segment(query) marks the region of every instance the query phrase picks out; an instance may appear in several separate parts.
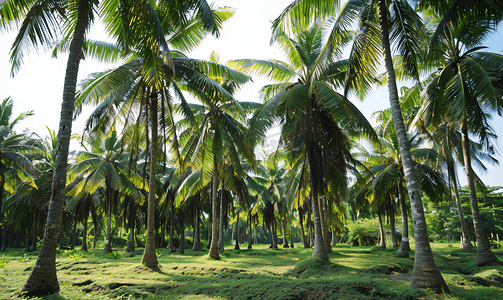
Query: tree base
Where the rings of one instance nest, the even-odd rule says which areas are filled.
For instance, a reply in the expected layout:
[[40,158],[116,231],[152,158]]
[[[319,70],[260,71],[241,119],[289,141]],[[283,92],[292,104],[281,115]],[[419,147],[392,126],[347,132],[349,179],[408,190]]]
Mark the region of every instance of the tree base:
[[27,297],[53,294],[58,293],[60,289],[59,284],[56,273],[56,269],[47,271],[47,270],[41,271],[46,268],[34,267],[27,281],[23,287],[20,294],[23,298]]
[[479,252],[477,248],[477,254],[476,258],[475,263],[478,267],[481,267],[491,265],[502,265],[502,263],[494,254],[490,249],[484,250],[486,251],[481,251]]
[[397,251],[398,256],[401,258],[405,258],[409,257],[410,246],[408,241],[404,241],[402,240],[399,247]]
[[217,248],[210,248],[209,257],[213,259],[220,259],[219,253]]

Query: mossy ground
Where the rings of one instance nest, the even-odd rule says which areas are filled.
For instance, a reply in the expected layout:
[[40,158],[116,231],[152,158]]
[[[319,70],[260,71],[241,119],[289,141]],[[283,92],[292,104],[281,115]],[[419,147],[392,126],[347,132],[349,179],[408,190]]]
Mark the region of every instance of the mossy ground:
[[[113,255],[104,256],[101,250],[92,250],[87,253],[78,251],[60,251],[57,258],[58,277],[61,289],[58,295],[42,297],[46,299],[222,299],[438,299],[503,299],[503,266],[478,267],[474,265],[476,250],[462,252],[456,245],[433,243],[432,246],[437,264],[451,290],[451,295],[438,295],[426,290],[411,290],[409,281],[413,266],[413,251],[410,258],[403,259],[396,256],[396,247],[383,251],[367,247],[351,247],[341,244],[333,247],[329,263],[312,257],[312,249],[297,248],[268,250],[266,245],[254,245],[254,250],[234,250],[230,245],[218,260],[209,259],[207,250],[197,251],[186,250],[184,256],[177,253],[169,254],[165,249],[157,249],[160,266],[154,270],[141,265],[142,250],[136,251],[133,256],[120,250]],[[26,253],[21,250],[9,250],[0,254],[0,299],[24,298],[19,292],[36,260],[37,252]],[[497,256],[503,261],[503,250],[494,250]]]

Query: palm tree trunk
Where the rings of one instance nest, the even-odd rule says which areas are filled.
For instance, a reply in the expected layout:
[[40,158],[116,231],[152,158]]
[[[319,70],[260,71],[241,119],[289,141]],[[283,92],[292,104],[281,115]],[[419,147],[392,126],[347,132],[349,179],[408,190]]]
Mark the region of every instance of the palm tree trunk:
[[44,236],[36,264],[21,291],[26,297],[34,295],[45,294],[51,294],[59,291],[59,285],[56,272],[56,250],[58,243],[58,237],[60,233],[64,202],[66,179],[67,163],[71,133],[74,104],[76,84],[81,55],[85,37],[85,32],[88,27],[89,10],[88,1],[83,0],[78,2],[77,21],[69,50],[69,56],[66,70],[62,103],[59,127],[57,138],[57,154],[54,167],[52,192],[49,207],[47,222],[45,226]]
[[212,210],[211,214],[212,220],[211,226],[212,230],[211,235],[211,242],[209,254],[210,258],[214,259],[218,259],[220,258],[218,250],[218,227],[217,218],[218,220],[217,213],[217,200],[218,178],[218,173],[217,166],[215,160],[212,188]]
[[225,194],[226,192],[222,186],[222,191],[220,201],[219,221],[218,240],[218,250],[221,254],[225,251],[224,246],[224,206],[225,205],[224,200]]
[[186,243],[185,238],[185,233],[184,214],[183,212],[179,214],[179,237],[180,243],[179,250],[178,250],[180,254],[184,254],[185,247]]
[[394,248],[398,247],[398,243],[396,233],[395,222],[395,218],[394,201],[391,201],[391,198],[390,198],[388,214],[390,223],[390,230],[391,234],[392,246]]
[[75,248],[76,231],[77,225],[77,216],[75,215],[74,221],[73,225],[72,234],[71,249],[74,250]]
[[282,247],[285,248],[289,248],[288,242],[286,234],[286,225],[284,222],[282,225],[283,244]]
[[237,219],[235,225],[235,250],[239,250],[240,249],[239,242],[239,214],[237,214]]
[[[316,180],[322,180],[322,177],[317,179],[317,172],[321,166],[317,165],[316,152],[318,152],[313,149],[308,149],[308,156],[310,172],[311,190],[311,200],[315,239],[314,244],[313,256],[318,257],[324,260],[329,260],[326,250],[322,229],[321,215],[320,211],[319,202],[319,196],[318,194],[321,183]],[[312,146],[313,148],[317,146]]]
[[301,232],[302,239],[304,248],[308,248],[309,247],[307,241],[307,240],[304,229],[303,222],[303,213],[302,215],[299,209],[299,224]]
[[175,212],[174,207],[174,199],[171,199],[171,213],[169,223],[170,221],[169,230],[169,240],[167,248],[168,248],[168,253],[170,254],[174,252],[175,251],[174,240],[174,216]]
[[408,191],[410,201],[414,227],[415,245],[415,255],[414,266],[411,281],[411,288],[427,288],[437,291],[442,291],[445,293],[450,293],[444,279],[436,266],[430,246],[428,236],[423,207],[417,179],[414,168],[414,162],[411,158],[409,142],[402,115],[399,100],[389,38],[388,12],[385,0],[378,0],[379,19],[381,30],[381,41],[384,49],[385,63],[388,76],[388,86],[390,106],[394,125],[399,145]]
[[[87,241],[87,235],[88,221],[89,209],[89,205],[86,203],[84,205],[83,228],[83,232],[81,249],[79,250],[88,252]],[[87,203],[88,199],[85,199],[85,200]]]
[[252,237],[253,239],[252,232],[252,228],[251,211],[251,207],[248,213],[248,216],[247,221],[249,229],[248,232],[248,249],[252,249]]
[[405,258],[409,257],[410,246],[409,242],[408,233],[408,220],[407,209],[405,201],[405,196],[403,190],[403,183],[402,174],[399,175],[398,192],[398,196],[399,198],[402,217],[402,238],[399,247],[397,251],[398,257]]
[[473,248],[473,246],[470,241],[469,238],[463,211],[462,208],[458,190],[457,185],[456,174],[453,162],[451,161],[447,163],[449,178],[450,176],[456,200],[461,229],[462,234],[461,239],[461,248],[464,250],[469,250]]
[[467,121],[467,117],[465,116],[462,121],[461,127],[461,131],[463,154],[465,169],[468,181],[469,195],[473,221],[477,245],[477,254],[475,262],[476,266],[484,266],[492,264],[502,264],[490,249],[490,245],[487,237],[483,229],[480,215],[478,205],[473,176],[473,170],[471,165],[470,150]]
[[129,199],[129,218],[128,216],[129,222],[129,234],[128,243],[127,247],[125,251],[129,253],[134,253],[135,249],[135,203],[133,199]]
[[112,201],[111,196],[111,192],[109,192],[108,206],[107,219],[107,226],[105,243],[103,251],[103,255],[104,253],[105,255],[112,252],[111,243],[111,238],[112,240],[111,233],[111,203]]
[[332,251],[330,241],[330,237],[328,228],[327,207],[326,203],[326,199],[320,197],[319,200],[320,213],[320,217],[322,228],[322,232],[324,241],[325,249],[327,253],[331,253]]
[[289,229],[290,245],[291,248],[295,248],[292,234],[292,226],[290,222]]
[[147,233],[145,249],[141,262],[148,267],[153,268],[158,266],[158,262],[155,247],[155,204],[156,178],[157,154],[158,143],[157,142],[158,130],[157,111],[157,93],[153,93],[149,95],[150,110],[151,132],[150,167],[148,202],[147,217]]
[[39,220],[39,214],[40,214],[37,210],[34,214],[34,218],[32,232],[32,242],[29,248],[29,251],[35,251],[37,246],[38,226],[37,227]]
[[380,207],[378,211],[378,215],[380,234],[380,243],[379,245],[383,251],[384,250],[386,249],[386,242],[385,233],[382,220],[382,210]]
[[199,214],[199,206],[200,205],[196,204],[194,210],[194,221],[193,240],[193,245],[192,250],[195,251],[201,250],[202,246],[201,247],[200,234]]

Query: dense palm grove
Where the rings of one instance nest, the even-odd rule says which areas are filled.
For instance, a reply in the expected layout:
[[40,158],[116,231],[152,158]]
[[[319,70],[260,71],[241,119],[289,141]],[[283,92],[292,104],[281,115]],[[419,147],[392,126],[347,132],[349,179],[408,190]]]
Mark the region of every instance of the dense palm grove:
[[[153,268],[158,266],[155,248],[164,247],[183,253],[188,237],[195,251],[207,245],[210,257],[217,260],[231,234],[238,250],[239,243],[270,242],[272,247],[313,247],[313,256],[326,260],[334,242],[345,241],[355,244],[377,243],[385,249],[387,234],[400,257],[409,257],[409,238],[414,236],[415,262],[410,286],[449,292],[428,245],[433,237],[460,241],[462,249],[471,249],[476,240],[478,266],[501,263],[491,250],[491,244],[499,241],[502,200],[495,189],[486,187],[471,167],[494,162],[496,136],[488,120],[503,112],[503,55],[484,51],[482,40],[495,30],[503,16],[502,0],[458,1],[351,0],[347,2],[303,0],[293,1],[272,24],[272,42],[281,46],[288,61],[245,58],[222,63],[215,52],[207,60],[191,59],[190,54],[208,34],[217,36],[234,10],[210,6],[206,1],[88,1],[19,1],[7,0],[0,3],[1,29],[19,30],[11,50],[12,75],[18,71],[28,50],[41,46],[53,46],[55,52],[69,52],[59,130],[42,139],[30,132],[18,133],[15,125],[33,112],[13,116],[14,99],[4,99],[0,106],[0,135],[1,249],[24,246],[28,251],[40,250],[37,263],[23,289],[26,294],[52,293],[59,290],[55,262],[57,248],[86,249],[102,244],[105,255],[115,247],[125,247],[127,253],[144,247],[143,264]],[[388,86],[390,108],[375,113],[378,125],[374,128],[350,99],[365,98],[376,85]],[[254,76],[263,76],[272,82],[261,89],[262,103],[237,101],[234,94]],[[94,107],[79,138],[82,151],[69,152],[72,122],[86,104]],[[76,79],[82,57],[115,63],[115,68]],[[357,219],[378,219],[379,234],[368,236],[364,234],[348,235],[347,228],[358,228]],[[86,39],[86,31],[98,17],[114,43]],[[276,152],[259,153],[269,130],[276,127],[280,129],[280,140]],[[459,190],[457,177],[466,176],[467,188]],[[457,174],[457,166],[463,166],[465,174]],[[397,232],[397,218],[404,226]]]

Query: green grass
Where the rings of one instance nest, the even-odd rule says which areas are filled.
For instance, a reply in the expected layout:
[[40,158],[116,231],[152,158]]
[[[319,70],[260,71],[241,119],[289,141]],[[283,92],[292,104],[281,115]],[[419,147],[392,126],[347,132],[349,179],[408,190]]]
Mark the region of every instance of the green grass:
[[[254,249],[236,250],[229,246],[218,261],[209,259],[206,251],[196,251],[186,250],[184,256],[177,253],[170,254],[164,249],[157,249],[160,266],[153,270],[140,264],[143,251],[138,249],[133,256],[120,250],[109,255],[103,255],[101,250],[92,250],[88,252],[72,251],[61,251],[57,258],[58,277],[61,289],[60,294],[48,296],[43,299],[214,299],[445,299],[503,299],[503,266],[476,267],[474,263],[476,251],[464,252],[448,244],[432,243],[436,262],[451,290],[451,295],[438,295],[426,290],[412,290],[408,284],[413,266],[413,251],[410,258],[403,259],[396,256],[396,247],[383,250],[367,247],[350,247],[344,244],[334,246],[328,262],[312,257],[312,249],[296,248],[290,249],[268,250],[266,245],[254,245]],[[21,250],[10,250],[0,253],[0,298],[14,299],[21,298],[18,294],[36,261],[37,252],[26,253]],[[498,257],[503,258],[503,250],[494,250]]]

